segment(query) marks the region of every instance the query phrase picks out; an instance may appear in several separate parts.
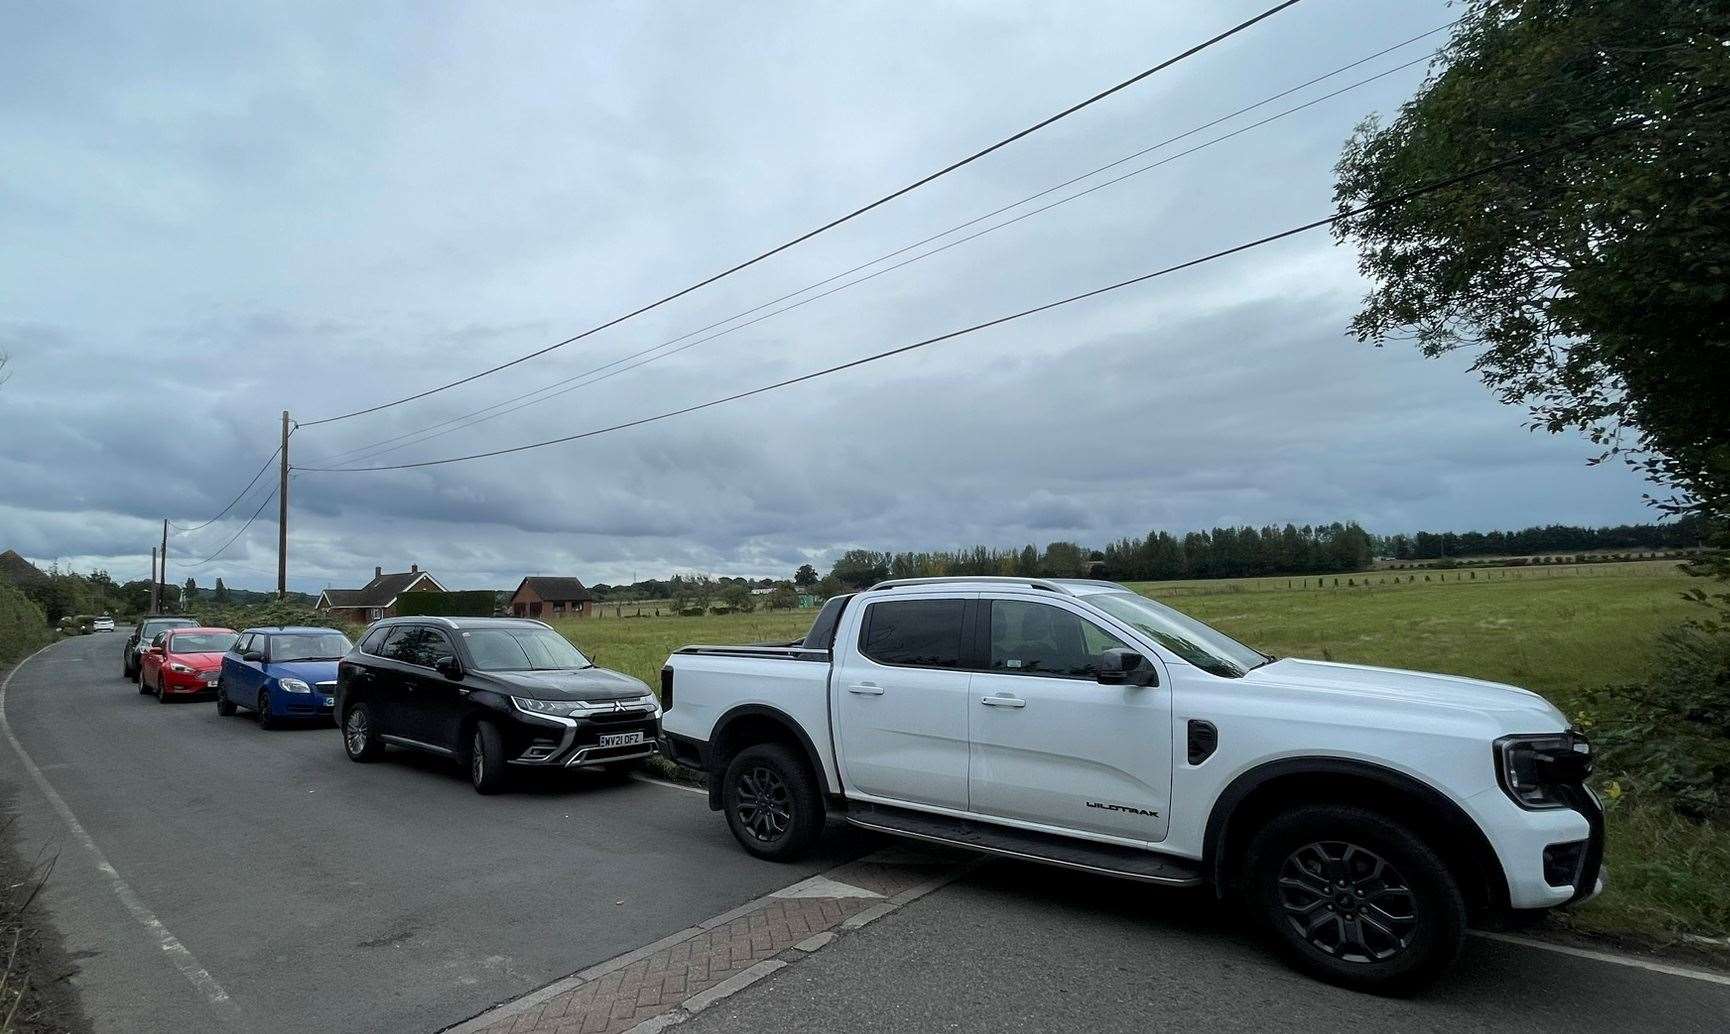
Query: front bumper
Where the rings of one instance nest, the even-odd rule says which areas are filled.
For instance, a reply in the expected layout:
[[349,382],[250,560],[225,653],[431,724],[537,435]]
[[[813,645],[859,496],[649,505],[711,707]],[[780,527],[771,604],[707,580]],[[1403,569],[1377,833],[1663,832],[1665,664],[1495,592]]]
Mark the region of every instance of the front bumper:
[[[504,730],[509,765],[574,768],[645,759],[657,753],[661,736],[659,715],[650,708],[576,718],[513,712],[512,720]],[[641,737],[634,743],[604,743],[602,739]]]
[[220,671],[214,670],[204,673],[190,674],[175,672],[165,667],[161,671],[160,685],[162,694],[176,696],[215,695]]
[[[1606,882],[1603,862],[1605,837],[1603,810],[1589,790],[1582,786],[1569,793],[1569,807],[1533,811],[1520,808],[1498,787],[1491,787],[1470,798],[1470,809],[1489,840],[1506,879],[1509,907],[1519,910],[1552,908],[1587,901],[1602,890]],[[1579,845],[1578,858],[1569,876],[1561,877],[1546,862],[1546,852],[1567,845]]]

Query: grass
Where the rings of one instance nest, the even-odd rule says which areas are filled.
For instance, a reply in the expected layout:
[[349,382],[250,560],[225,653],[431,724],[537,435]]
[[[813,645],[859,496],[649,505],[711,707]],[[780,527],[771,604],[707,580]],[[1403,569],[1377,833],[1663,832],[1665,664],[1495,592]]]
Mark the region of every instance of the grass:
[[[1341,576],[1339,588],[1316,588],[1316,579],[1272,578],[1136,584],[1131,588],[1171,604],[1271,654],[1444,672],[1505,682],[1533,689],[1571,713],[1585,688],[1637,679],[1647,672],[1654,635],[1692,616],[1696,608],[1679,597],[1691,581],[1671,563],[1635,563],[1468,572],[1403,572],[1397,585],[1391,573]],[[1730,829],[1690,824],[1660,809],[1617,802],[1610,813],[1610,890],[1575,915],[1577,928],[1664,938],[1685,932],[1714,936],[1730,934]],[[804,633],[816,611],[800,611],[556,623],[558,628],[600,662],[657,686],[659,670],[670,651],[687,644],[732,644],[795,639]]]

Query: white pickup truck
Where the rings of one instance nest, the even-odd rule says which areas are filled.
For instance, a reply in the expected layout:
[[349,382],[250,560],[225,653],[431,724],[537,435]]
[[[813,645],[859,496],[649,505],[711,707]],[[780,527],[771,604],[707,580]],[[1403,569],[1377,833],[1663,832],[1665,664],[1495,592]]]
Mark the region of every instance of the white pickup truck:
[[784,646],[686,646],[662,670],[665,748],[675,761],[707,773],[711,801],[748,852],[788,860],[810,847],[830,813],[871,830],[1160,884],[1209,886],[1244,903],[1291,960],[1317,976],[1368,990],[1394,990],[1430,980],[1455,958],[1473,913],[1549,908],[1583,900],[1602,887],[1603,813],[1588,787],[1590,748],[1555,707],[1527,690],[1460,677],[1266,656],[1181,613],[1110,582],[1013,578],[895,580],[828,603],[803,642]]

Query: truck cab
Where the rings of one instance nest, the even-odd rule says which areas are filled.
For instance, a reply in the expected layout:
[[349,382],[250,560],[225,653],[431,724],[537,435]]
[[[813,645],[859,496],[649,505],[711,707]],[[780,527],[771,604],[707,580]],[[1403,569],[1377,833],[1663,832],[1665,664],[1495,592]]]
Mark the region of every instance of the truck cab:
[[747,851],[768,859],[796,858],[821,832],[827,815],[886,833],[1164,885],[1204,885],[1245,902],[1287,957],[1318,976],[1372,990],[1430,979],[1457,954],[1472,910],[1548,908],[1583,900],[1602,884],[1602,813],[1585,784],[1590,749],[1554,706],[1524,689],[1452,676],[1272,657],[1118,584],[1080,580],[953,578],[892,581],[828,603],[804,641],[788,646],[692,646],[673,653],[662,673],[668,754],[708,775],[711,801]]

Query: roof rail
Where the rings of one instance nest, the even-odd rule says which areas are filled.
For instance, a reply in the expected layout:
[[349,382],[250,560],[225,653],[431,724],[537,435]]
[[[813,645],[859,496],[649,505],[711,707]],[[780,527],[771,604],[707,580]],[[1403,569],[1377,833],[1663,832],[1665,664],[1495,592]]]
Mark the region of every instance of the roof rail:
[[898,587],[960,583],[980,583],[1010,586],[1022,586],[1069,595],[1075,595],[1061,582],[1047,579],[1010,576],[957,575],[947,576],[894,579],[878,582],[870,587],[870,591]]

